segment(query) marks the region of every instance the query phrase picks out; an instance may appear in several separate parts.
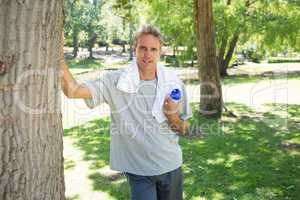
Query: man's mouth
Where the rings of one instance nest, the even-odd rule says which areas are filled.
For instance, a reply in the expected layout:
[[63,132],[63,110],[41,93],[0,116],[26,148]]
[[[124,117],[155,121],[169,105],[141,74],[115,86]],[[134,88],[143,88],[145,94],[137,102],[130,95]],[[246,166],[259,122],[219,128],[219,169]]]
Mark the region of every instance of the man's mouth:
[[149,64],[153,62],[149,60],[148,60],[143,60],[144,65],[145,64]]

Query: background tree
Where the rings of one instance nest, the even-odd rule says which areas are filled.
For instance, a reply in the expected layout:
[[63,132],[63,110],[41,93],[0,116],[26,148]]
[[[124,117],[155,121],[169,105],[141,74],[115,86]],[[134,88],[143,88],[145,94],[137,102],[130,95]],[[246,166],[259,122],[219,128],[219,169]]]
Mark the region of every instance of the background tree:
[[84,31],[86,32],[88,37],[87,38],[86,45],[88,49],[89,53],[89,58],[93,58],[93,53],[92,49],[96,43],[97,39],[101,34],[104,30],[101,19],[101,8],[103,4],[104,1],[98,0],[93,0],[91,1],[87,0],[85,4],[85,8],[83,14]]
[[[300,26],[297,22],[300,18],[300,11],[299,6],[294,1],[284,0],[283,1],[279,0],[270,1],[262,0],[242,0],[234,1],[229,0],[225,1],[214,1],[214,8],[216,31],[216,42],[218,51],[218,62],[221,76],[226,76],[229,65],[237,48],[240,53],[250,50],[255,52],[248,56],[244,52],[244,56],[251,61],[258,62],[269,52],[270,53],[274,51],[281,51],[288,48],[295,50],[299,47],[299,40]],[[251,50],[254,46],[256,48]]]
[[182,66],[185,61],[189,60],[193,61],[195,57],[195,35],[193,19],[193,7],[192,0],[180,0],[176,1],[162,0],[156,0],[149,2],[149,6],[147,18],[147,21],[160,26],[160,28],[165,38],[165,45],[172,47],[173,51],[173,56],[176,60],[175,64]]
[[194,6],[195,26],[197,42],[198,59],[199,71],[201,83],[200,109],[199,110],[200,113],[206,116],[221,116],[223,107],[222,102],[222,93],[217,62],[216,55],[215,42],[213,24],[213,19],[212,0],[194,0]]
[[84,24],[82,19],[83,7],[82,1],[78,0],[66,0],[64,1],[65,21],[64,26],[65,38],[72,41],[73,53],[73,57],[76,58],[78,53],[79,41],[79,34],[83,29]]
[[133,57],[133,34],[135,30],[136,30],[139,23],[140,16],[139,7],[141,1],[137,0],[115,0],[114,4],[113,5],[114,13],[119,16],[122,20],[122,24],[123,30],[122,29],[123,34],[121,36],[122,39],[128,41],[129,47],[129,55],[130,61]]
[[27,200],[40,199],[51,200],[65,199],[64,194],[63,147],[63,131],[61,122],[59,80],[57,70],[59,63],[61,36],[63,29],[63,0],[57,0],[39,1],[31,0],[25,1],[2,1],[0,5],[1,18],[0,23],[1,30],[0,35],[0,136],[0,199],[5,200],[23,199]]
[[[284,51],[289,48],[292,51],[299,50],[300,27],[299,22],[300,11],[298,1],[290,0],[276,0],[272,1],[262,0],[237,0],[233,1],[213,0],[213,6],[215,33],[215,38],[218,62],[220,74],[226,77],[228,68],[236,58],[235,54],[245,52],[254,47],[254,52],[253,56],[248,57],[248,60],[258,62],[265,55],[269,55],[273,52]],[[184,56],[179,56],[181,63],[192,59],[193,50],[196,46],[195,39],[195,32],[193,29],[192,0],[186,0],[170,1],[166,0],[153,0],[152,2],[144,1],[149,7],[147,21],[151,21],[160,26],[166,38],[167,44],[175,49],[176,55],[179,46],[184,47],[180,54]],[[243,55],[247,57],[247,52]]]
[[79,44],[84,47],[87,47],[89,52],[89,58],[93,58],[93,54],[92,49],[96,43],[98,38],[103,39],[106,35],[106,31],[104,27],[101,13],[101,9],[105,1],[95,0],[92,1],[88,0],[64,0],[65,14],[65,32],[66,44],[72,41],[73,52],[73,56],[77,58],[77,55]]

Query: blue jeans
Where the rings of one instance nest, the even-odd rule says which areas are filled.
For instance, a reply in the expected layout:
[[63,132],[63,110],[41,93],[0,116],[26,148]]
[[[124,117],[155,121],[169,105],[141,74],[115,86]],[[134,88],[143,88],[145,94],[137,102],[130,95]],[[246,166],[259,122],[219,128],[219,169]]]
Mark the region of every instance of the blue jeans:
[[129,173],[126,173],[127,179],[129,183],[130,187],[131,196],[131,200],[182,200],[182,186],[183,180],[181,167],[172,171],[168,172],[164,174],[153,176],[142,176]]

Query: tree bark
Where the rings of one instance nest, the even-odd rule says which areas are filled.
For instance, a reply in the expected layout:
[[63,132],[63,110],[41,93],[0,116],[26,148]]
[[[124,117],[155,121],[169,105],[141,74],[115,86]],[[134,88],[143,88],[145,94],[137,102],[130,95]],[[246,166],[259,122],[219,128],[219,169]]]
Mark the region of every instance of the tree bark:
[[222,113],[222,92],[221,88],[219,72],[217,63],[215,43],[214,33],[213,26],[213,21],[212,0],[194,0],[194,9],[195,25],[197,41],[197,48],[199,68],[199,74],[201,82],[200,89],[201,87],[200,106],[199,113],[207,116],[215,116],[220,117]]
[[65,194],[63,160],[63,132],[61,120],[59,80],[57,68],[59,62],[61,35],[63,28],[63,0],[47,0],[42,1],[30,0],[19,1],[5,0],[0,2],[0,125],[0,200],[58,200],[65,199]]

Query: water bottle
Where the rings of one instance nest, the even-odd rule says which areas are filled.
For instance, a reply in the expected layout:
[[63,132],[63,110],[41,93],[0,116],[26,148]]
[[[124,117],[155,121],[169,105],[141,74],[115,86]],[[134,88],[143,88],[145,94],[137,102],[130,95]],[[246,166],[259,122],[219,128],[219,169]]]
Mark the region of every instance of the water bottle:
[[181,93],[179,89],[173,89],[170,94],[170,97],[173,102],[178,103],[181,99]]

